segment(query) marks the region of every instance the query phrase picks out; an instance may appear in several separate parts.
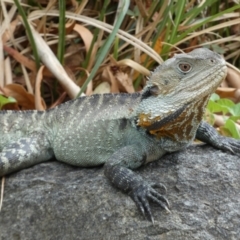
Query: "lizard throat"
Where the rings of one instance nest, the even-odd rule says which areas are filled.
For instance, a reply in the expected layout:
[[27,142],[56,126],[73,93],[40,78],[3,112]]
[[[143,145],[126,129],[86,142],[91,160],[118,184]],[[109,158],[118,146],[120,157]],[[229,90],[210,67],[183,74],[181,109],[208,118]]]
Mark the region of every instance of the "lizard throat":
[[161,119],[161,115],[151,119],[151,115],[143,113],[139,114],[138,117],[137,125],[145,129],[152,135],[160,139],[161,138],[165,137],[169,138],[174,141],[181,141],[185,140],[188,141],[192,140],[195,136],[196,131],[203,117],[204,111],[205,113],[205,108],[209,98],[209,96],[206,96],[200,100],[195,101],[186,105],[174,112],[169,112],[167,116]]

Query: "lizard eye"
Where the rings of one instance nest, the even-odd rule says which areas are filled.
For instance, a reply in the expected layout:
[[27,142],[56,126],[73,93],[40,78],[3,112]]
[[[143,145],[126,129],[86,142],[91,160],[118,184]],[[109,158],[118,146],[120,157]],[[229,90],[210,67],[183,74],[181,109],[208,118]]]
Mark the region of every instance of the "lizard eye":
[[178,69],[179,68],[181,72],[186,73],[190,71],[192,67],[191,66],[190,64],[186,63],[181,63],[178,65]]

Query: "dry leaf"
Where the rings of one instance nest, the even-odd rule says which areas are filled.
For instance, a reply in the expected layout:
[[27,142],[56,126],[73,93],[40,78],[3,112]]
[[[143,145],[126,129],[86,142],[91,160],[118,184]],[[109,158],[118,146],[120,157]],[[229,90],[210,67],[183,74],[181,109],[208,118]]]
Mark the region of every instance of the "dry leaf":
[[116,65],[121,66],[121,65],[128,66],[137,71],[139,75],[139,73],[140,73],[144,75],[148,76],[150,75],[150,71],[146,68],[140,64],[130,59],[124,59],[122,60],[121,60],[117,62],[116,61]]
[[238,103],[240,100],[240,89],[232,88],[226,88],[220,87],[218,88],[217,88],[216,92],[220,97],[221,98],[228,98],[235,102],[236,103]]
[[240,74],[236,71],[234,69],[228,68],[228,71],[226,79],[227,82],[229,87],[238,88],[240,88]]
[[10,41],[11,37],[12,36],[14,31],[15,31],[16,27],[19,22],[19,19],[17,18],[9,24],[11,25],[9,26],[8,27],[5,31],[2,36],[2,41],[4,45],[9,39]]
[[3,90],[7,97],[11,96],[12,97],[15,99],[16,99],[18,105],[22,107],[20,108],[23,110],[28,110],[35,109],[35,106],[34,95],[27,92],[24,87],[18,84],[9,84],[5,86],[4,86]]
[[116,80],[111,70],[110,71],[110,66],[108,66],[104,68],[102,73],[102,77],[108,80],[109,80],[110,83],[111,81],[111,92],[114,93],[119,93],[120,91]]
[[81,37],[82,38],[86,48],[87,53],[88,52],[90,48],[93,37],[93,35],[88,29],[83,26],[79,24],[75,24],[74,28],[73,28]]
[[12,82],[13,77],[12,75],[12,71],[10,59],[9,57],[6,57],[4,61],[4,69],[5,67],[4,76],[4,85],[11,84]]
[[26,57],[20,53],[16,50],[12,48],[5,45],[3,46],[4,50],[5,51],[10,55],[18,62],[24,65],[25,67],[34,72],[36,72],[37,68],[36,70],[36,65],[34,61]]
[[59,81],[60,83],[71,98],[72,98],[76,97],[80,90],[79,86],[74,83],[69,77],[60,63],[52,51],[47,44],[35,29],[30,25],[33,37],[34,37],[35,42],[38,52],[39,56],[41,60],[52,73]]
[[84,62],[85,54],[83,54],[83,51],[81,51],[84,47],[80,44],[71,44],[66,48],[65,55],[66,56],[64,61],[65,65],[66,65],[71,68],[77,67],[82,65],[83,60]]
[[35,92],[35,105],[37,110],[45,110],[46,108],[46,106],[42,100],[41,102],[41,83],[43,79],[43,73],[45,66],[41,66],[38,72],[36,77]]
[[128,93],[134,93],[135,91],[132,83],[132,79],[129,78],[129,75],[123,72],[119,71],[120,72],[117,72],[115,76],[116,78],[121,84]]

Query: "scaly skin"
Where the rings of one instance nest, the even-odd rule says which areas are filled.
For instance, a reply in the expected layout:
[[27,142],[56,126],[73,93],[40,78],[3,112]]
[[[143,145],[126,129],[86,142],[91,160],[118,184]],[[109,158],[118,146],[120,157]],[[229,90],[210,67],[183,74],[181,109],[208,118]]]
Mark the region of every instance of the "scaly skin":
[[230,138],[220,137],[212,127],[202,121],[203,114],[209,97],[225,77],[227,70],[225,62],[221,56],[206,49],[197,49],[188,54],[179,54],[168,60],[156,69],[152,74],[142,93],[126,94],[113,94],[95,95],[88,97],[83,97],[70,101],[50,110],[44,112],[34,111],[17,112],[13,111],[1,111],[0,116],[0,177],[5,175],[48,160],[55,156],[57,160],[73,165],[85,167],[104,164],[104,173],[114,185],[129,194],[143,214],[153,221],[151,210],[149,204],[150,199],[154,201],[167,210],[169,206],[167,199],[154,189],[158,184],[150,185],[132,171],[142,165],[158,159],[167,152],[177,151],[186,147],[193,141],[195,137],[219,149],[230,151],[234,154],[240,154],[240,142]]

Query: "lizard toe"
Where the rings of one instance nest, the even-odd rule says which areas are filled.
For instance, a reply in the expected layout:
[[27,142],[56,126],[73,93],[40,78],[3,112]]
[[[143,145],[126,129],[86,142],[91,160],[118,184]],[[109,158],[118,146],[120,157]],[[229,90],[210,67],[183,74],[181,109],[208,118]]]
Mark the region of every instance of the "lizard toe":
[[165,186],[161,184],[142,184],[140,185],[139,185],[135,188],[129,194],[137,206],[145,217],[150,220],[154,223],[154,221],[151,210],[149,202],[149,200],[155,202],[163,208],[168,212],[170,212],[169,207],[170,206],[168,200],[154,189],[153,187],[160,187],[166,190]]
[[163,194],[166,194],[167,190],[166,186],[164,184],[160,183],[152,183],[149,185],[153,188],[157,188],[161,189],[162,192],[163,190]]
[[220,137],[220,139],[217,144],[216,144],[219,149],[231,152],[233,154],[240,156],[240,140],[234,139],[232,138]]
[[156,191],[157,190],[151,189],[151,191],[149,195],[149,198],[153,201],[159,204],[160,206],[168,211],[171,211],[167,208],[170,208],[170,205],[166,197],[165,197]]

